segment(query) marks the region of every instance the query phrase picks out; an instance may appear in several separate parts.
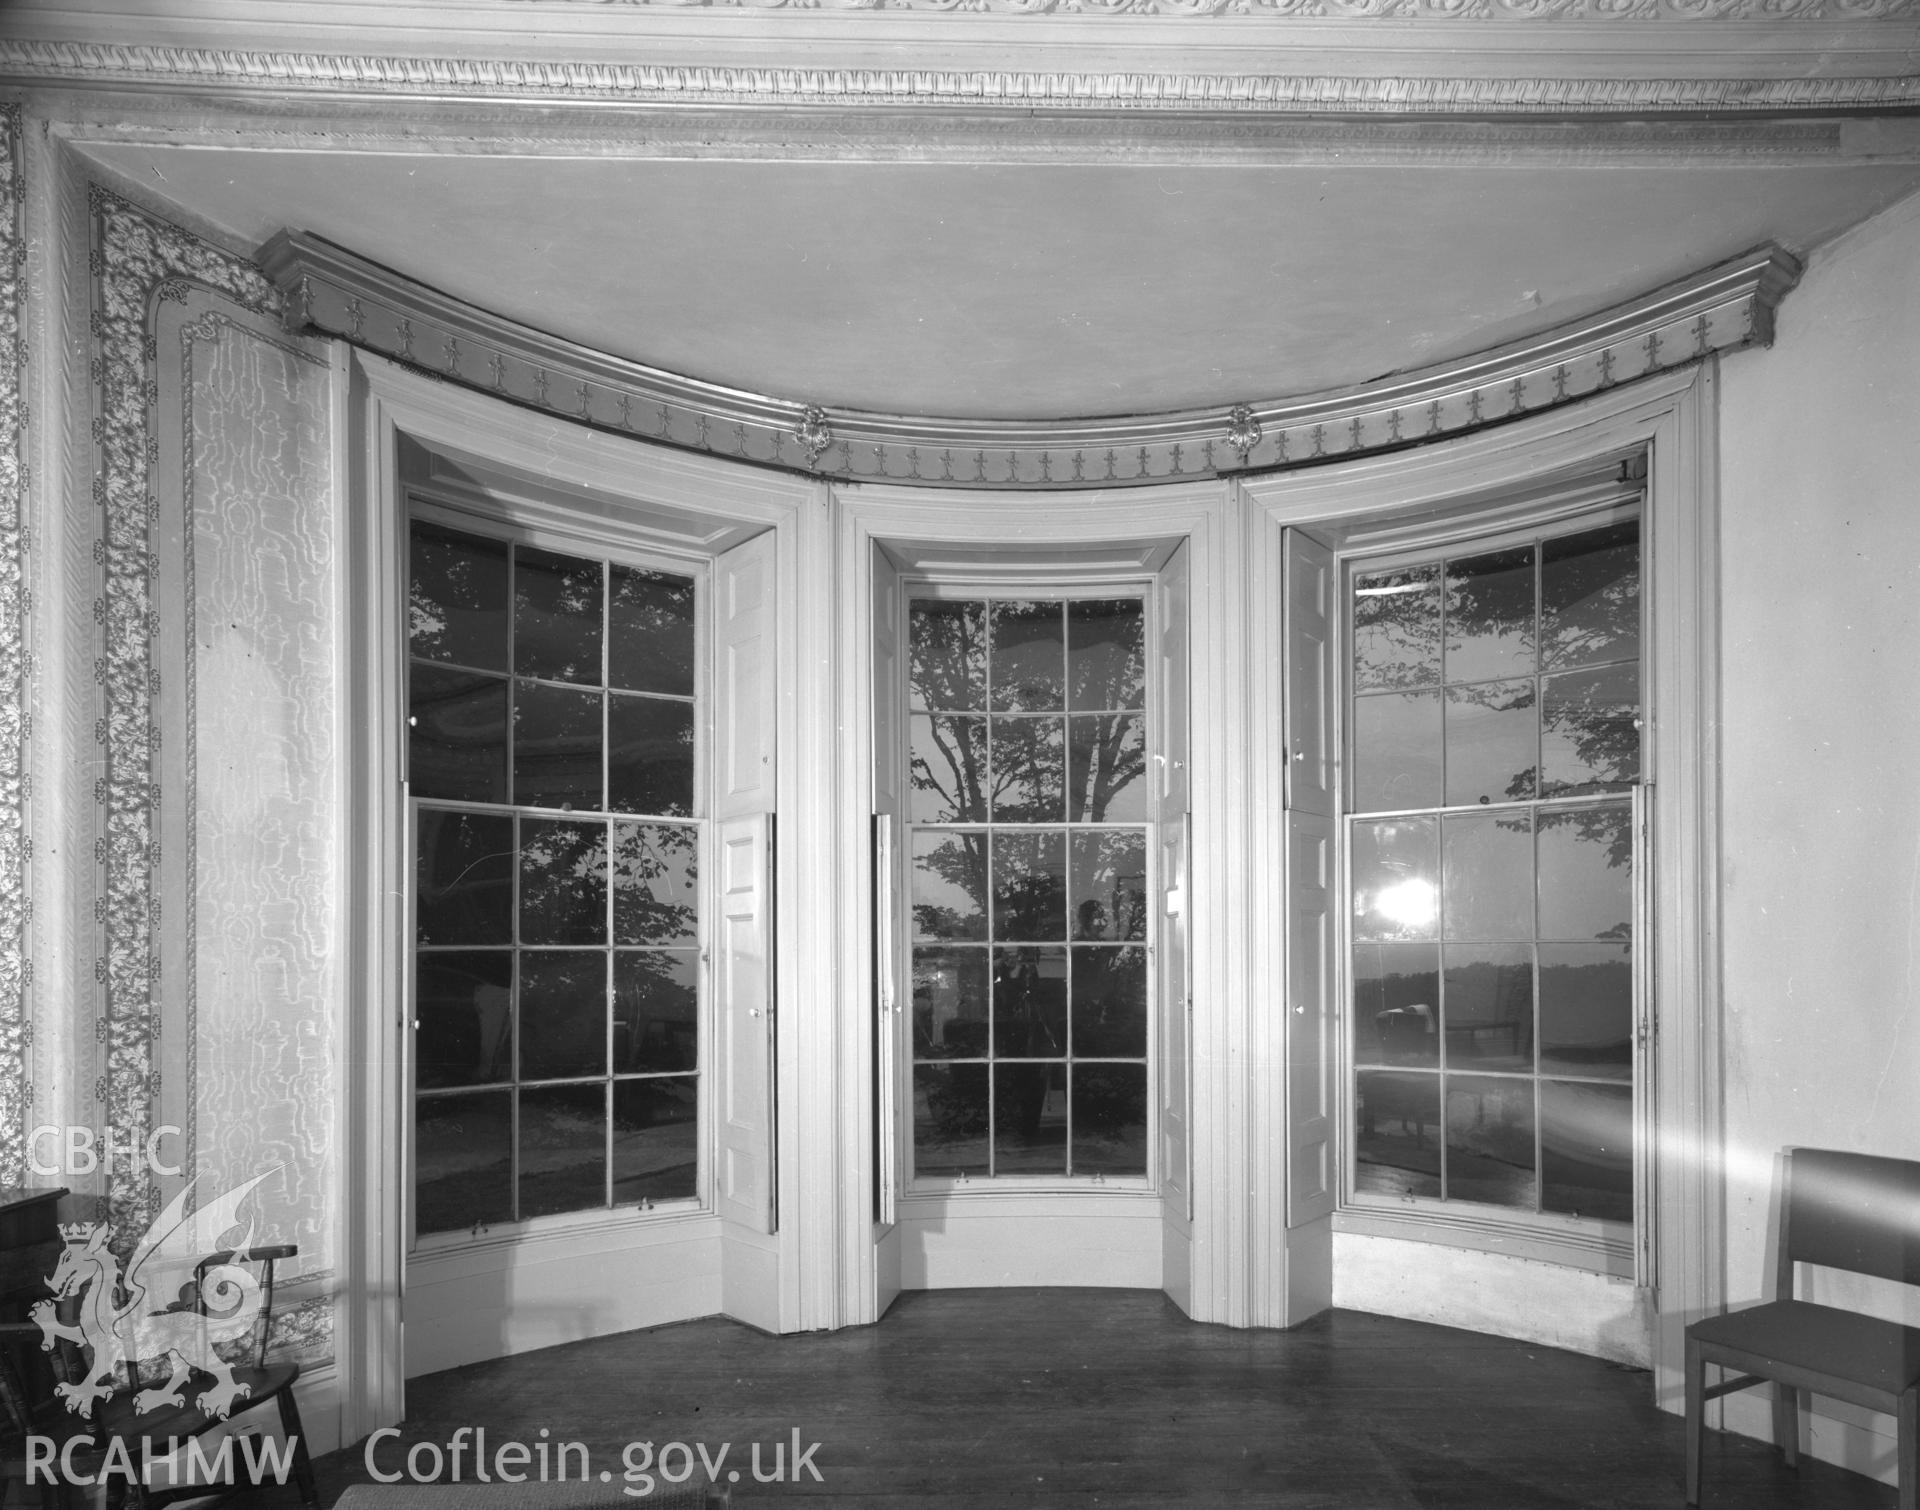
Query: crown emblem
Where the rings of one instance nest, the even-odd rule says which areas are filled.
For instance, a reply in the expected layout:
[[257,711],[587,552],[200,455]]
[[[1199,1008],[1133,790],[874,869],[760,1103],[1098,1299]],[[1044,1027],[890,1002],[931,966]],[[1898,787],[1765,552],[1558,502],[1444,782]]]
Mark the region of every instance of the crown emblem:
[[90,1240],[97,1224],[85,1222],[67,1224],[60,1224],[59,1231],[62,1239],[70,1244],[84,1243]]

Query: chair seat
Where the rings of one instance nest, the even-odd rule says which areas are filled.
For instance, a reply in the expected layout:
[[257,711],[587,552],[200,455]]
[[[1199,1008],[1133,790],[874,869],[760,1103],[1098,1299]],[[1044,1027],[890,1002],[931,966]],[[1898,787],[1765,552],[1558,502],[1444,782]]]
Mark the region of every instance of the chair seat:
[[1780,1300],[1697,1322],[1687,1328],[1688,1336],[1711,1349],[1722,1349],[1753,1359],[1743,1366],[1765,1374],[1770,1365],[1782,1365],[1856,1383],[1894,1398],[1920,1379],[1920,1329],[1833,1307],[1796,1300]]
[[[182,1388],[183,1404],[176,1406],[163,1406],[144,1412],[134,1411],[132,1393],[123,1392],[102,1403],[99,1423],[110,1435],[159,1440],[190,1437],[205,1431],[214,1419],[196,1401],[213,1384],[210,1376],[197,1372]],[[232,1417],[271,1400],[300,1376],[299,1363],[283,1362],[261,1367],[238,1366],[232,1370],[236,1383],[248,1386],[249,1392],[233,1402]]]

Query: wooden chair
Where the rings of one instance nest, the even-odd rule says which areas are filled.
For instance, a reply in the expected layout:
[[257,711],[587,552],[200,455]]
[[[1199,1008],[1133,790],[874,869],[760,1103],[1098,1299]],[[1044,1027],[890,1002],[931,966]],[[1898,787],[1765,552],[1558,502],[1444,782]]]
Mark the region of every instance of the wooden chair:
[[[209,1270],[236,1262],[258,1266],[263,1303],[248,1342],[247,1360],[232,1364],[233,1380],[246,1389],[227,1420],[273,1401],[291,1454],[292,1474],[306,1510],[319,1510],[318,1493],[293,1388],[302,1371],[297,1361],[268,1362],[267,1352],[271,1334],[276,1262],[296,1256],[296,1245],[254,1246],[239,1254],[227,1249],[204,1257],[196,1266],[188,1298],[165,1309],[205,1311],[202,1283]],[[223,1421],[199,1405],[193,1386],[186,1387],[181,1405],[164,1405],[142,1412],[137,1407],[138,1389],[129,1386],[100,1407],[100,1425],[109,1435],[126,1440],[137,1463],[142,1443],[153,1443],[156,1456],[164,1443],[177,1446],[204,1434]],[[156,1490],[143,1488],[129,1497],[129,1504],[155,1510],[171,1500],[206,1496],[208,1487],[182,1484]],[[244,1464],[239,1446],[235,1445],[236,1488],[252,1487],[252,1482],[238,1475]]]
[[[276,1264],[298,1252],[292,1244],[216,1252],[198,1260],[182,1299],[154,1311],[207,1314],[203,1282],[211,1269],[237,1263],[258,1270],[261,1305],[249,1335],[244,1335],[244,1357],[225,1359],[238,1394],[225,1418],[200,1403],[211,1374],[176,1369],[181,1403],[140,1406],[140,1396],[155,1380],[122,1378],[111,1395],[99,1401],[90,1418],[71,1412],[56,1387],[90,1377],[93,1364],[88,1352],[64,1336],[44,1350],[42,1328],[36,1323],[0,1323],[8,1368],[0,1373],[0,1405],[5,1405],[7,1449],[0,1456],[0,1494],[16,1474],[11,1439],[28,1431],[64,1442],[72,1436],[92,1437],[91,1446],[76,1449],[76,1469],[97,1481],[115,1438],[125,1447],[125,1461],[135,1464],[181,1451],[190,1441],[269,1402],[275,1404],[289,1450],[292,1475],[306,1510],[318,1510],[319,1498],[293,1388],[301,1372],[298,1362],[268,1360]],[[153,1510],[173,1500],[228,1492],[217,1485],[176,1483],[155,1488],[112,1475],[112,1488],[124,1488],[126,1510]],[[237,1443],[230,1448],[235,1473],[232,1488],[254,1487],[256,1481],[245,1476],[246,1456]],[[47,1352],[47,1361],[36,1368],[22,1346],[30,1336],[34,1352]],[[78,1301],[66,1301],[56,1315],[70,1325]],[[108,1483],[97,1483],[92,1499],[104,1508]]]
[[[1899,1510],[1920,1510],[1920,1329],[1794,1298],[1796,1263],[1809,1263],[1920,1286],[1920,1162],[1814,1149],[1787,1149],[1780,1171],[1776,1300],[1691,1324],[1686,1333],[1686,1504],[1699,1504],[1704,1401],[1770,1381],[1774,1386],[1774,1437],[1789,1466],[1797,1466],[1800,1391],[1828,1395],[1897,1417]],[[1710,1389],[1704,1383],[1708,1364],[1740,1372]]]

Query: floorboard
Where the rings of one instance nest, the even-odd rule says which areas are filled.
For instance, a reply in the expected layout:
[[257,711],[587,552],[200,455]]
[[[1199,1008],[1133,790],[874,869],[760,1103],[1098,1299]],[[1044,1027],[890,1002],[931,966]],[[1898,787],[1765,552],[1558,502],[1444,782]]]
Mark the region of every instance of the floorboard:
[[[404,1437],[383,1447],[379,1465],[392,1472],[413,1443],[445,1444],[459,1426],[485,1426],[490,1442],[579,1441],[619,1488],[626,1443],[732,1445],[720,1476],[737,1471],[736,1505],[792,1500],[866,1510],[1139,1510],[1170,1505],[1337,1510],[1632,1510],[1681,1504],[1682,1422],[1652,1406],[1649,1375],[1583,1356],[1468,1332],[1350,1312],[1332,1312],[1288,1333],[1194,1325],[1158,1293],[1093,1290],[977,1290],[909,1293],[874,1327],[777,1339],[721,1318],[597,1339],[410,1380]],[[1718,1433],[1709,1438],[1703,1505],[1720,1510],[1884,1510],[1896,1503],[1893,1489],[1808,1459],[1796,1475],[1761,1443]],[[749,1444],[762,1443],[762,1472],[797,1429],[822,1482],[754,1483]],[[368,1475],[362,1452],[352,1448],[319,1461],[324,1504]],[[284,1510],[297,1504],[289,1487],[228,1502]]]

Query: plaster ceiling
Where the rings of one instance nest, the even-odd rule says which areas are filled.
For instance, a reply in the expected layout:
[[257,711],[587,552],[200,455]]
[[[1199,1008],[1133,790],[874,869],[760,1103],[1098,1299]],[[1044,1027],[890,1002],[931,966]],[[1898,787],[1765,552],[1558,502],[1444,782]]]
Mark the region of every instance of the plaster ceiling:
[[1565,160],[1521,151],[1463,161],[1235,163],[774,162],[390,152],[237,150],[119,142],[83,149],[158,201],[179,205],[250,250],[284,226],[304,228],[460,298],[586,345],[672,371],[789,398],[894,413],[1032,419],[1119,414],[1297,395],[1414,369],[1554,328],[1771,240],[1802,253],[1919,186],[1914,161],[1715,155],[1669,161]]

